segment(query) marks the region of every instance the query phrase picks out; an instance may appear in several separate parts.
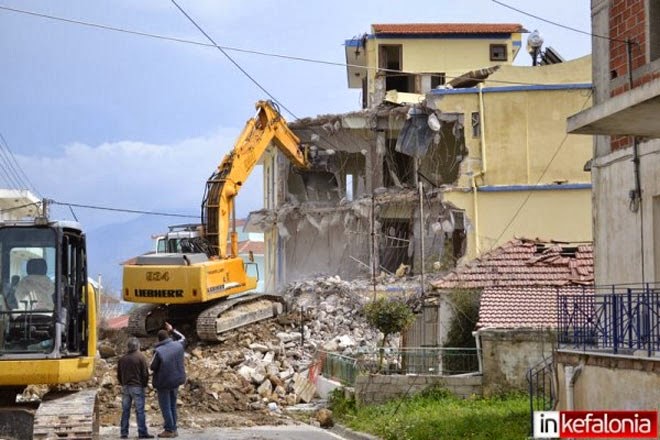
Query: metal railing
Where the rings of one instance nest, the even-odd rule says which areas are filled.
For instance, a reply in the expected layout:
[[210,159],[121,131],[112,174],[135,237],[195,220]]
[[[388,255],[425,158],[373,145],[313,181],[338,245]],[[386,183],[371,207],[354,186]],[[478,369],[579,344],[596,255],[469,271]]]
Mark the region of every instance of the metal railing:
[[362,352],[349,356],[328,352],[319,352],[320,371],[324,376],[348,385],[354,385],[356,377],[360,374],[370,373],[389,374],[454,375],[479,372],[478,349],[473,348],[418,347],[397,349],[387,348]]
[[545,411],[553,409],[557,398],[554,383],[553,361],[552,356],[549,356],[527,371],[526,376],[528,384],[528,388],[530,409],[530,437],[532,436],[533,430],[533,419],[534,411]]
[[558,311],[558,340],[560,347],[579,349],[585,351],[610,351],[616,354],[638,354],[642,350],[648,357],[660,350],[660,287],[647,285],[638,287],[611,286],[607,292],[601,289],[576,295],[557,295]]

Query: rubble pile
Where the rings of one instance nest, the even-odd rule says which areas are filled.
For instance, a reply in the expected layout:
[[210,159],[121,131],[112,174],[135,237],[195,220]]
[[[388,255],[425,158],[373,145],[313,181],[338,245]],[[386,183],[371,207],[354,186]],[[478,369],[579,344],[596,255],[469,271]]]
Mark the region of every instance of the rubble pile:
[[[186,361],[187,383],[179,389],[180,418],[184,426],[212,425],[216,416],[200,421],[199,415],[250,412],[255,415],[258,423],[282,423],[280,409],[301,402],[306,403],[313,399],[315,390],[308,380],[309,369],[318,358],[318,350],[351,354],[374,350],[382,335],[368,325],[362,314],[363,305],[371,299],[373,294],[368,280],[348,282],[337,276],[320,275],[312,279],[287,285],[282,293],[289,312],[273,319],[252,324],[223,334],[220,343],[199,342],[189,329],[179,329],[187,335]],[[117,361],[124,352],[129,335],[122,330],[101,334],[95,379],[87,385],[98,387],[102,420],[105,424],[117,424],[121,411],[121,390],[117,380],[116,369]],[[156,392],[149,387],[147,414],[154,420],[159,420]],[[152,358],[156,338],[141,338],[141,346],[148,360]],[[392,337],[391,346],[399,343]]]

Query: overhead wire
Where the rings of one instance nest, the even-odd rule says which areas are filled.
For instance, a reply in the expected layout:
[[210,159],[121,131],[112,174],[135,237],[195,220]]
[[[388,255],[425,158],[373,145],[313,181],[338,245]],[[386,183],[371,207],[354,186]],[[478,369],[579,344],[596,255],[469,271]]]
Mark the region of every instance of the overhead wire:
[[522,14],[539,20],[552,25],[568,30],[578,33],[598,38],[621,43],[625,44],[629,44],[629,41],[612,38],[608,36],[596,34],[559,23],[542,17],[525,11],[505,3],[499,0],[490,0],[493,2],[504,7]]
[[198,219],[200,216],[183,214],[150,211],[120,208],[74,203],[49,200],[48,203],[54,205],[67,206],[71,208],[75,207],[80,208],[101,210],[117,212],[138,214],[169,217],[188,218],[193,218]]
[[[504,228],[495,241],[494,245],[497,245],[502,237],[517,218],[520,213],[531,197],[534,192],[532,189],[528,190],[525,198]],[[541,173],[534,186],[537,186],[543,178],[547,172],[568,138],[569,133],[566,133],[565,135]],[[583,110],[591,98],[593,94],[591,91],[579,111]]]
[[[225,51],[230,51],[249,54],[284,59],[294,61],[348,68],[357,68],[367,70],[372,70],[385,73],[404,74],[412,75],[420,73],[394,69],[381,68],[373,66],[367,66],[296,56],[275,53],[208,43],[182,38],[133,30],[124,28],[68,18],[59,16],[3,6],[0,6],[1,10],[57,21],[121,33],[179,43],[221,49]],[[540,83],[493,79],[489,79],[489,82],[494,83],[517,85],[545,85]],[[482,81],[485,79],[462,75],[453,76],[445,74],[435,76],[443,76],[447,79],[451,79],[462,78]]]
[[15,172],[17,178],[23,188],[30,190],[36,194],[37,196],[41,198],[41,195],[22,168],[16,159],[14,154],[3,134],[0,131],[0,147],[8,153],[10,161],[13,162],[13,166],[11,167]]

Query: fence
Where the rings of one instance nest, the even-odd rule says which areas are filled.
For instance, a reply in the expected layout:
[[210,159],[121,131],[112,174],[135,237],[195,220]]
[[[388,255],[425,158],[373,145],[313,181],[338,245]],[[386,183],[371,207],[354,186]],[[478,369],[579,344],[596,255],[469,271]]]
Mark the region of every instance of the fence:
[[354,385],[356,377],[360,374],[371,373],[404,375],[408,374],[427,375],[454,375],[477,372],[479,371],[478,352],[477,348],[454,348],[420,347],[414,348],[392,349],[388,348],[363,352],[349,356],[328,352],[319,352],[320,370],[324,376],[348,385]]
[[602,289],[577,295],[558,295],[558,343],[565,348],[574,348],[586,351],[597,351],[602,350],[611,351],[616,354],[632,354],[641,350],[649,356],[660,350],[660,288],[648,286],[630,287],[612,286],[606,294]]
[[533,429],[533,417],[534,411],[544,411],[553,409],[556,401],[556,390],[554,384],[553,361],[552,356],[549,356],[527,371],[527,376],[530,410],[530,436],[532,435]]

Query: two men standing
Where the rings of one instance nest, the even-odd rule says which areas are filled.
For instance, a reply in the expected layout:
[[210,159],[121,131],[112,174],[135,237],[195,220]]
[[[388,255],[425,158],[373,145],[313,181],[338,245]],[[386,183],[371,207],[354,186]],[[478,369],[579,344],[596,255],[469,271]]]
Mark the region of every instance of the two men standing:
[[[153,371],[153,385],[157,392],[159,404],[164,422],[164,431],[159,434],[159,438],[173,438],[178,436],[177,429],[177,414],[176,405],[179,386],[186,382],[184,362],[185,337],[168,323],[165,323],[165,329],[158,332],[158,342],[155,346],[154,356],[149,368]],[[119,361],[117,371],[119,382],[122,386],[122,414],[120,428],[121,438],[128,438],[130,412],[133,402],[135,402],[139,438],[155,438],[149,434],[146,425],[144,406],[145,402],[145,389],[148,384],[149,377],[146,357],[139,351],[140,345],[138,338],[130,338],[127,345],[128,352]],[[169,337],[172,332],[174,337]]]

